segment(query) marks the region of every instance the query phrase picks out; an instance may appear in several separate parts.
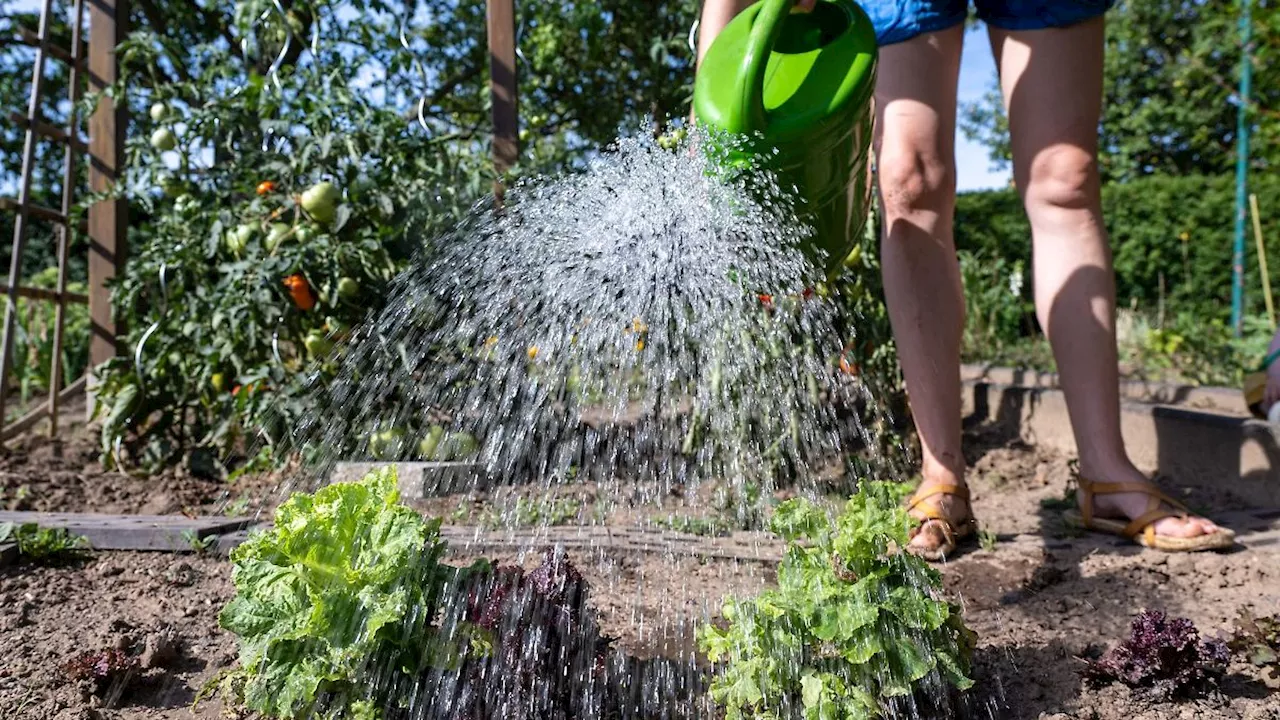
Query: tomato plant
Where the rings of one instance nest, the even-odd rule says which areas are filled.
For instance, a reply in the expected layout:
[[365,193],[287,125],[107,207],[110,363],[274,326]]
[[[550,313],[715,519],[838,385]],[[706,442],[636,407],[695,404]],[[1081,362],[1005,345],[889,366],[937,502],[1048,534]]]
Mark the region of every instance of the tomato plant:
[[[326,65],[288,64],[269,77],[225,46],[210,49],[208,63],[191,79],[148,84],[131,82],[157,62],[154,44],[135,37],[120,48],[125,72],[116,92],[147,92],[154,106],[128,144],[128,195],[134,212],[129,263],[112,290],[117,314],[129,318],[128,352],[99,370],[103,445],[109,461],[150,470],[198,452],[228,461],[258,442],[275,448],[308,409],[308,393],[326,381],[348,330],[381,304],[387,284],[431,235],[448,225],[488,189],[483,168],[488,160],[471,146],[439,144],[393,106],[375,102],[347,80],[358,75],[358,53],[344,67],[341,53],[325,57]],[[371,53],[395,40],[371,34],[364,39]]]

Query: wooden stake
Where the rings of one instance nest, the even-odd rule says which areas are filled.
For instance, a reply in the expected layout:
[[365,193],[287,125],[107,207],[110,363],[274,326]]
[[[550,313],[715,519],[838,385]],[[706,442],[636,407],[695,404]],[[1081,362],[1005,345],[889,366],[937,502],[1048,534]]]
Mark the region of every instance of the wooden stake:
[[492,146],[494,165],[499,178],[495,182],[494,190],[497,203],[501,205],[503,194],[501,176],[517,162],[519,149],[516,53],[514,0],[487,0],[488,41],[490,53],[490,87],[492,102],[493,139]]
[[[123,197],[94,203],[88,210],[89,240],[90,244],[88,261],[91,333],[89,355],[90,369],[117,355],[117,340],[124,330],[113,316],[110,290],[106,283],[123,269],[128,207]],[[103,95],[89,121],[89,174],[90,192],[97,193],[107,191],[124,176],[127,106]],[[118,64],[114,49],[128,36],[128,0],[94,0],[90,5],[90,30],[88,66],[91,91],[100,91],[118,79]]]
[[1256,194],[1250,193],[1249,199],[1252,216],[1252,221],[1257,248],[1260,273],[1263,284],[1265,303],[1271,328],[1276,328],[1276,319],[1268,270],[1265,247],[1260,224],[1260,219]]

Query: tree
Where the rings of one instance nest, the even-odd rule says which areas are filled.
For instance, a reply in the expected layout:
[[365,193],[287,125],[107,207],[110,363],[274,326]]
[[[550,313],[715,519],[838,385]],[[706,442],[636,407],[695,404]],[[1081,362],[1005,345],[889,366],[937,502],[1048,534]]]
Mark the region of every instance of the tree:
[[[1238,98],[1236,91],[1240,54],[1238,23],[1239,4],[1201,0],[1129,0],[1120,2],[1107,18],[1103,116],[1100,125],[1100,167],[1105,181],[1123,181],[1150,174],[1221,174],[1234,168]],[[1253,0],[1254,76],[1250,112],[1253,129],[1251,160],[1254,170],[1274,169],[1280,162],[1280,66],[1273,61],[1280,50],[1280,5],[1272,0]],[[1009,162],[1008,125],[998,89],[993,87],[982,99],[963,108],[960,124],[967,137],[988,146],[993,163],[1006,168]]]

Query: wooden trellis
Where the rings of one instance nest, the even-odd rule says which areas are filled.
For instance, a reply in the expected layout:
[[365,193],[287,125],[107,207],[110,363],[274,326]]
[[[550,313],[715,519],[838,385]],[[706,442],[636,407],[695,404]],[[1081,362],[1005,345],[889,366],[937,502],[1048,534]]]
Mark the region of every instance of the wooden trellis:
[[[96,92],[115,82],[118,70],[114,50],[126,34],[127,0],[93,0],[90,9],[90,40],[83,42],[84,0],[74,0],[71,15],[71,49],[51,45],[53,0],[44,0],[37,33],[22,32],[20,40],[36,48],[29,104],[26,115],[12,114],[11,120],[26,130],[17,198],[4,200],[5,208],[16,213],[6,294],[3,336],[0,358],[0,441],[5,441],[49,417],[51,436],[57,436],[60,403],[87,388],[87,377],[61,388],[63,333],[67,303],[88,304],[91,321],[90,368],[112,357],[116,351],[117,332],[106,283],[121,267],[127,216],[123,199],[99,202],[90,207],[87,227],[72,227],[72,214],[76,193],[78,156],[88,153],[90,191],[107,191],[120,177],[123,170],[125,118],[123,105],[119,107],[109,98],[103,96],[89,122],[89,142],[80,138],[77,109],[86,72],[89,87]],[[19,297],[56,304],[48,402],[10,424],[4,424],[17,334],[17,301]],[[22,262],[31,219],[45,220],[56,226],[57,281],[55,290],[22,287]],[[44,139],[64,146],[62,200],[58,210],[35,205],[30,198],[37,143]],[[54,127],[41,117],[45,62],[50,57],[69,65],[69,115],[65,128]],[[73,233],[87,231],[89,238],[89,295],[67,292],[67,261]]]
[[[127,35],[128,0],[93,0],[89,7],[90,35],[87,45],[82,41],[84,0],[74,0],[72,15],[72,50],[50,44],[51,0],[44,0],[38,33],[23,32],[21,40],[36,48],[30,104],[26,115],[12,118],[27,130],[18,198],[3,203],[16,214],[0,364],[0,443],[50,418],[50,435],[57,436],[59,404],[89,387],[87,375],[65,388],[60,387],[63,325],[67,303],[88,304],[91,330],[89,368],[115,356],[121,327],[113,316],[107,282],[123,269],[128,206],[123,198],[100,201],[89,208],[87,228],[72,228],[70,217],[74,201],[77,156],[88,151],[90,191],[107,191],[123,174],[126,107],[104,95],[89,120],[89,141],[79,139],[75,110],[82,73],[87,71],[90,88],[96,91],[116,82],[118,70],[114,49]],[[3,425],[16,336],[17,301],[19,297],[57,304],[49,401],[11,424]],[[517,46],[514,0],[487,0],[487,14],[492,104],[494,166],[500,176],[518,160]],[[56,224],[58,278],[56,290],[21,287],[21,266],[31,217]],[[63,196],[60,211],[32,204],[30,190],[36,143],[41,138],[65,145]],[[72,110],[65,130],[50,125],[39,116],[44,87],[43,69],[50,56],[71,66],[70,90]],[[73,231],[87,232],[89,240],[89,295],[66,291],[66,259]],[[496,198],[501,202],[503,187],[500,179],[495,185]]]

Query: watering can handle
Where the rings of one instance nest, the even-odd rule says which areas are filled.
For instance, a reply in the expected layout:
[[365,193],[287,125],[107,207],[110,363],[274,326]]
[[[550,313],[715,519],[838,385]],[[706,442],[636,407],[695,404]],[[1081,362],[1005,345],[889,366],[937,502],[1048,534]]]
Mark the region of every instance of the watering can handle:
[[740,80],[745,81],[740,89],[738,117],[748,119],[749,130],[764,131],[768,123],[763,98],[764,80],[770,54],[781,33],[783,24],[797,0],[760,0],[761,7],[753,21],[739,76]]

